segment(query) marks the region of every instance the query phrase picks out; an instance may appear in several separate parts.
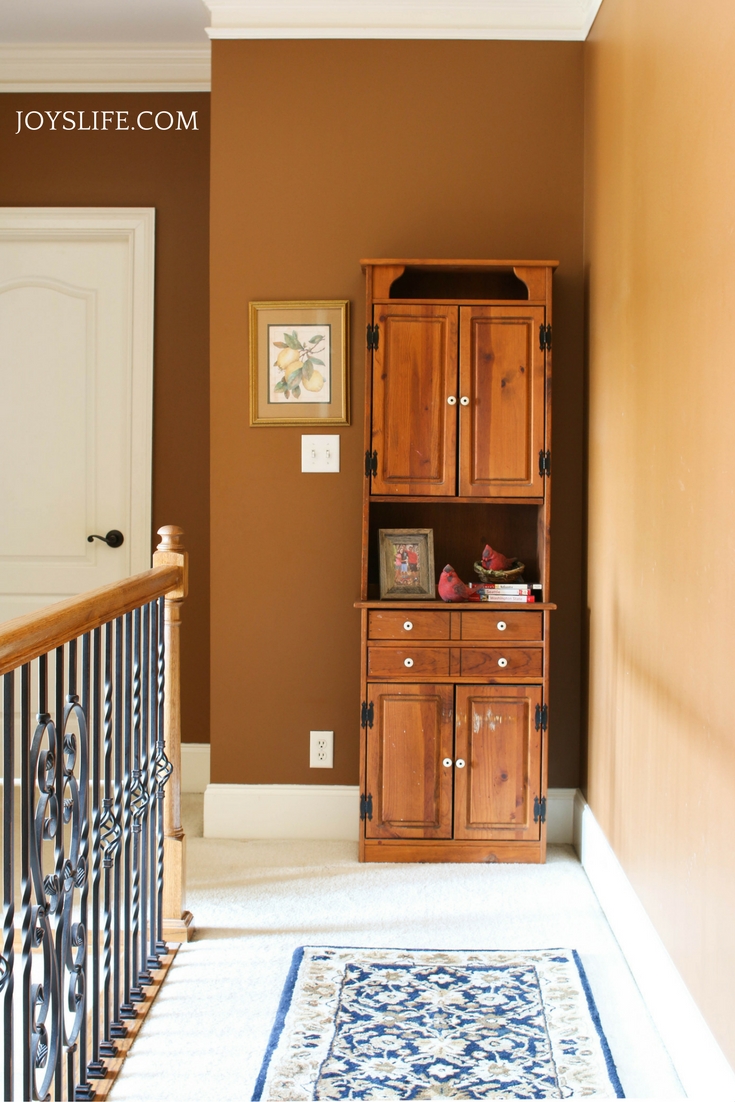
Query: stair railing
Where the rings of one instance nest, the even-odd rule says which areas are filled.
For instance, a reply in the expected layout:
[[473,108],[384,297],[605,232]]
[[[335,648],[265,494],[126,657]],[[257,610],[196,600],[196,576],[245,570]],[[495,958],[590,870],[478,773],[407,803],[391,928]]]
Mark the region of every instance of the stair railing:
[[187,558],[180,528],[166,525],[148,571],[0,625],[0,675],[3,926],[0,950],[0,1002],[3,1030],[2,1081],[5,1099],[89,1099],[106,1092],[172,957],[167,942],[188,940],[192,918],[184,908],[184,837],[180,817],[179,625],[187,586]]

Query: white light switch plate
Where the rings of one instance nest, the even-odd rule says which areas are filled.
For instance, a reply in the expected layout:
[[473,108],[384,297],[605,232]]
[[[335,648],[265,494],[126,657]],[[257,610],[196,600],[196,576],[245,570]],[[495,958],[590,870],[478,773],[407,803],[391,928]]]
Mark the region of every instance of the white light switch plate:
[[302,473],[338,473],[340,469],[340,435],[302,435],[301,469]]

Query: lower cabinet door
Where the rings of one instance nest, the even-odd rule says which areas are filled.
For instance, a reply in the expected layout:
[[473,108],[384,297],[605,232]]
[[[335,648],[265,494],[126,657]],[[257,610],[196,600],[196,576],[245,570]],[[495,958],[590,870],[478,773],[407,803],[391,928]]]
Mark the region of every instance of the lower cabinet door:
[[456,748],[454,810],[454,838],[459,839],[498,840],[537,840],[540,836],[540,822],[534,822],[534,799],[541,796],[541,731],[535,730],[535,708],[543,702],[541,686],[463,685],[456,687]]
[[454,686],[438,684],[405,685],[370,683],[367,696],[374,704],[373,728],[367,728],[367,793],[372,795],[372,818],[365,822],[366,838],[452,838],[452,775],[454,732]]

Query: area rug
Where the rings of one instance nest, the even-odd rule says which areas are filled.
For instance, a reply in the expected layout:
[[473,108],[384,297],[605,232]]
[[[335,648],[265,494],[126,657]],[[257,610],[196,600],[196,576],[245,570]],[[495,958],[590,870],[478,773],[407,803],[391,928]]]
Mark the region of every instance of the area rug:
[[254,1101],[351,1099],[620,1098],[624,1096],[581,962],[574,950],[507,951],[440,951],[334,947],[301,947],[295,953],[253,1097]]

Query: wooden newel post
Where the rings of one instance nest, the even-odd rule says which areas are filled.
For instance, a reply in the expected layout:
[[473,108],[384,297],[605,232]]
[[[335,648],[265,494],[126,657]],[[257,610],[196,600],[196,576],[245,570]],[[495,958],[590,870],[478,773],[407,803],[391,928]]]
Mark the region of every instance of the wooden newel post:
[[187,941],[193,932],[191,913],[185,909],[185,837],[181,822],[181,722],[180,699],[180,630],[182,605],[188,590],[188,555],[182,544],[183,530],[176,526],[168,525],[157,530],[161,540],[153,556],[153,566],[175,565],[181,567],[181,585],[165,594],[164,632],[165,638],[165,673],[164,728],[165,752],[172,766],[172,771],[165,790],[164,809],[164,873],[163,928],[164,939],[171,941]]

